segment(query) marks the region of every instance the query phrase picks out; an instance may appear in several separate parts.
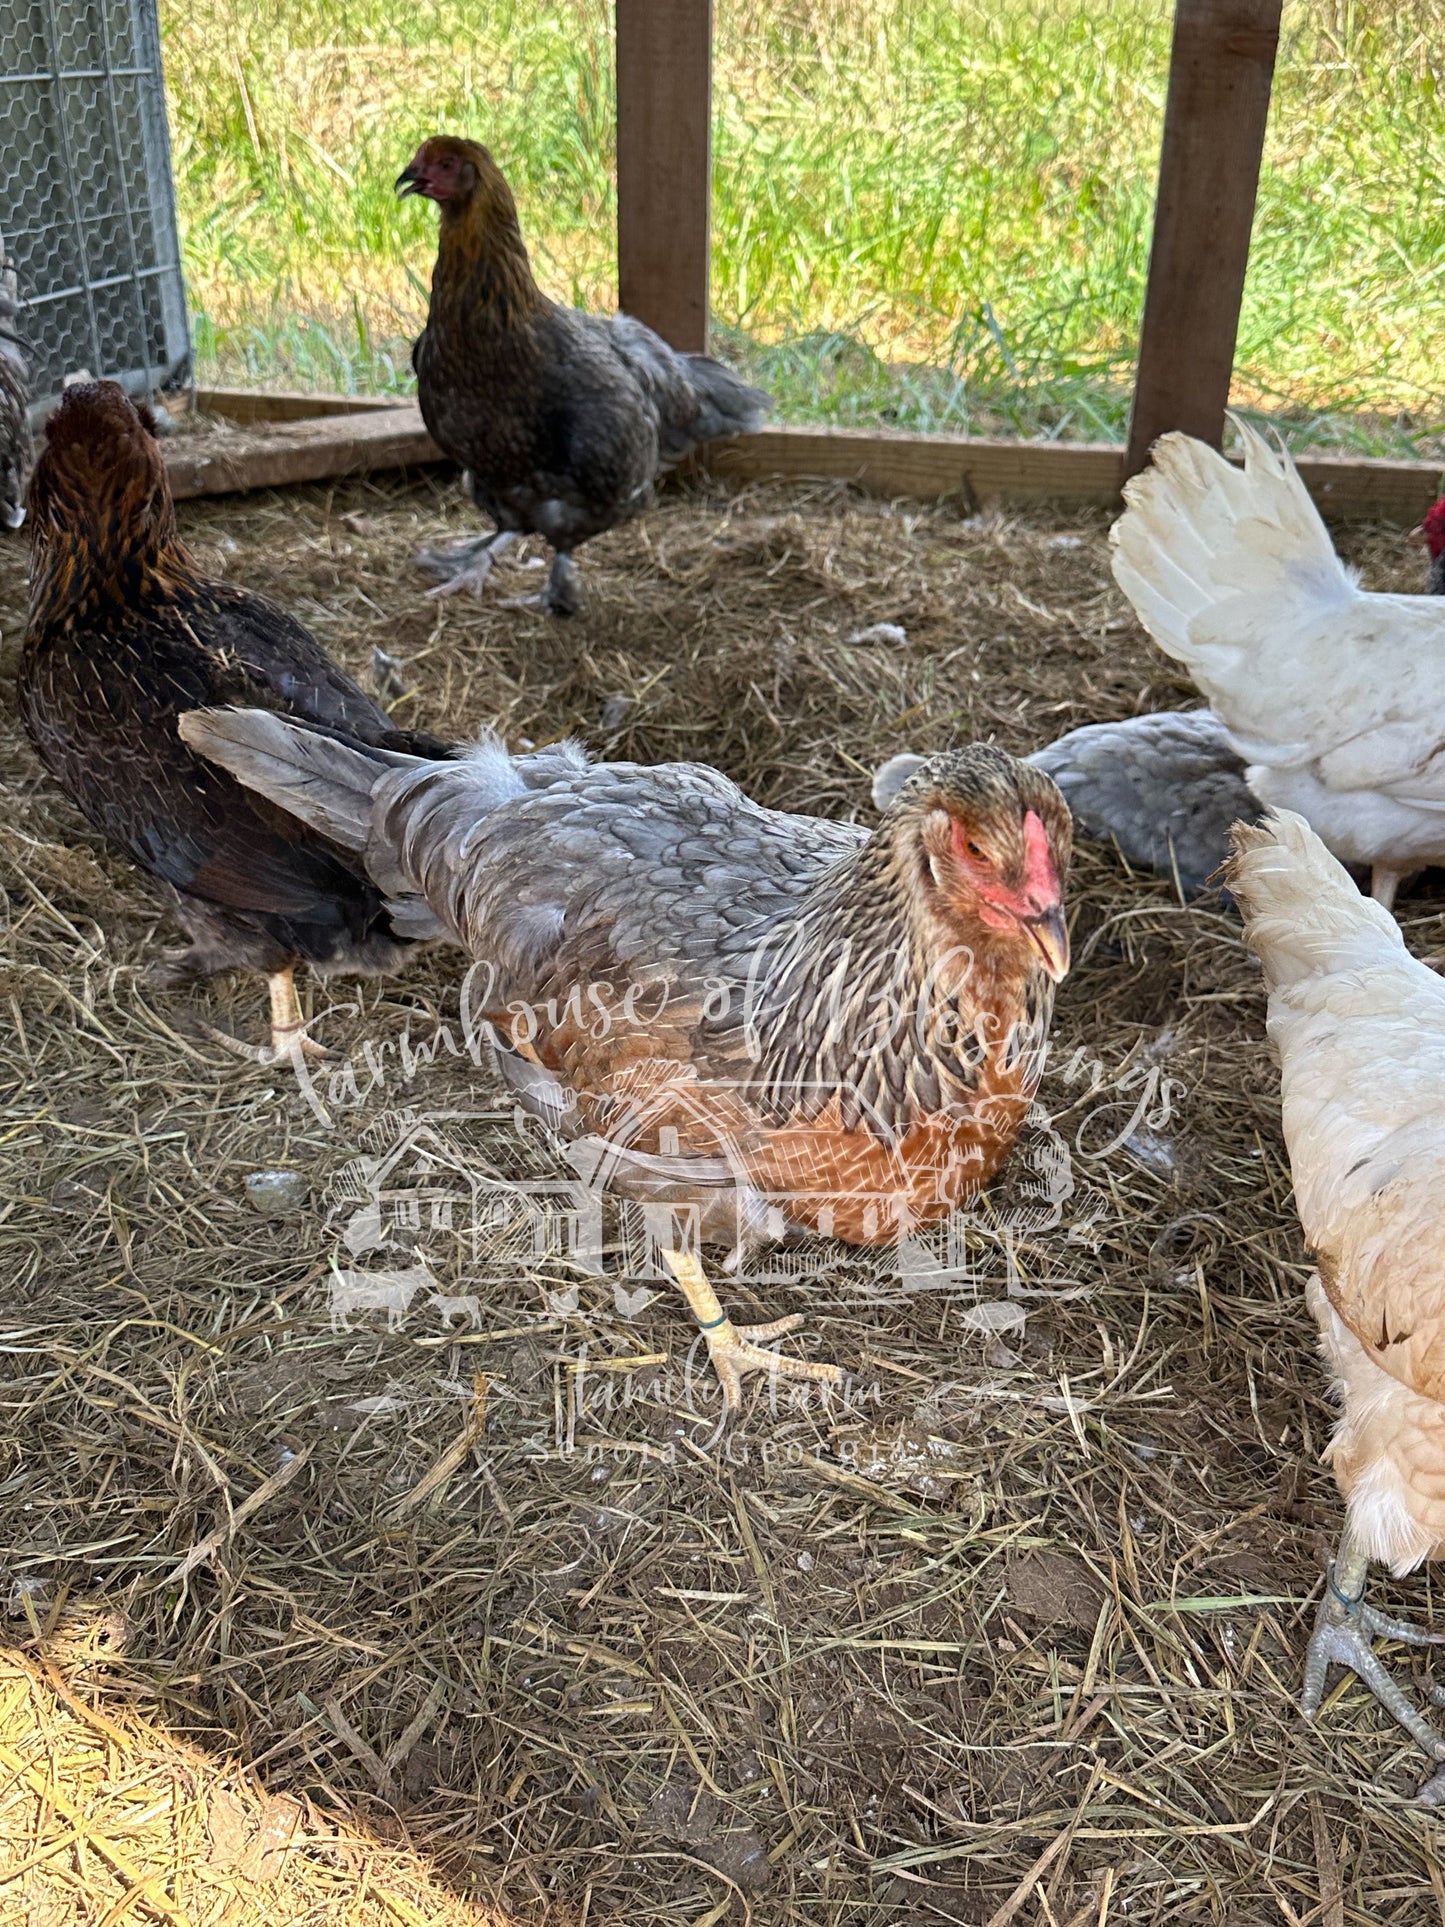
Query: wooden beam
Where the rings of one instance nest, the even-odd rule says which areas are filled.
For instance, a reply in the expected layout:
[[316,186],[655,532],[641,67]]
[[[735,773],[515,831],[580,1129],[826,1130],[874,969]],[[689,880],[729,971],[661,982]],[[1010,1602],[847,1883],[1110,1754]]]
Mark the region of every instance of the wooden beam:
[[[934,500],[953,498],[968,506],[996,498],[1002,502],[1117,505],[1124,474],[1124,451],[1117,445],[1027,442],[835,428],[771,427],[752,435],[714,444],[694,458],[697,472],[736,482],[844,480],[880,495]],[[177,436],[163,445],[176,499],[298,484],[445,461],[427,434],[415,403],[276,422],[250,437]],[[1445,463],[1303,456],[1297,467],[1323,513],[1334,520],[1374,519],[1411,527],[1445,491]],[[229,391],[205,391],[223,402]]]
[[700,459],[710,473],[735,481],[845,479],[875,494],[935,500],[954,496],[971,508],[994,496],[1016,501],[1051,499],[1106,504],[1118,501],[1122,477],[1122,451],[1117,445],[1040,443],[853,429],[776,426],[706,447]]
[[1177,0],[1156,208],[1126,466],[1131,476],[1146,464],[1150,447],[1160,434],[1179,429],[1219,447],[1227,408],[1283,0]]
[[260,390],[241,388],[198,388],[195,394],[195,407],[200,411],[221,416],[239,423],[291,421],[329,416],[366,413],[408,405],[392,398],[293,391]]
[[[877,494],[933,500],[956,496],[967,504],[987,500],[1118,506],[1125,473],[1124,450],[1111,444],[1039,443],[831,428],[770,427],[755,434],[711,445],[700,458],[709,473],[734,481],[844,479]],[[1365,519],[1412,527],[1445,491],[1445,463],[1302,455],[1296,467],[1324,516],[1337,521]]]
[[163,445],[173,496],[178,500],[296,484],[445,461],[425,429],[415,404],[363,412],[278,423],[263,435],[209,440],[200,436],[176,436]]
[[710,256],[711,98],[712,0],[616,0],[617,219],[620,306],[681,351],[702,352],[707,346]]

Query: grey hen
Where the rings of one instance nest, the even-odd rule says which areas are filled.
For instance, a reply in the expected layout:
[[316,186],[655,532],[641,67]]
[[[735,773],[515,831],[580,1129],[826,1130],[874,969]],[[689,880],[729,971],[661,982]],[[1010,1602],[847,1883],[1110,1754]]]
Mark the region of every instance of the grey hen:
[[15,270],[6,267],[3,246],[0,241],[0,526],[16,530],[24,523],[26,482],[33,457],[33,444],[28,420],[30,370],[19,332],[20,305]]
[[[1245,762],[1235,752],[1225,729],[1210,710],[1163,712],[1076,729],[1027,759],[1052,777],[1068,802],[1079,832],[1117,846],[1127,862],[1178,880],[1186,897],[1198,896],[1230,853],[1229,829],[1236,822],[1256,823],[1263,812],[1244,779]],[[923,758],[904,754],[891,759],[874,774],[872,792],[876,808],[884,809]]]
[[930,758],[875,830],[761,809],[718,772],[698,765],[590,765],[573,753],[515,762],[494,742],[447,766],[318,733],[262,711],[210,711],[181,719],[184,741],[352,855],[389,901],[411,894],[480,961],[477,1013],[493,1022],[503,1069],[522,1099],[575,1139],[589,1176],[662,1211],[669,1262],[694,1311],[731,1406],[746,1371],[834,1378],[833,1369],[771,1353],[753,1341],[792,1327],[733,1328],[690,1248],[694,1236],[735,1250],[800,1227],[866,1247],[942,1219],[998,1172],[1010,1153],[1037,1086],[1055,984],[1069,968],[1064,889],[1071,845],[1068,811],[1051,780],[990,745]]

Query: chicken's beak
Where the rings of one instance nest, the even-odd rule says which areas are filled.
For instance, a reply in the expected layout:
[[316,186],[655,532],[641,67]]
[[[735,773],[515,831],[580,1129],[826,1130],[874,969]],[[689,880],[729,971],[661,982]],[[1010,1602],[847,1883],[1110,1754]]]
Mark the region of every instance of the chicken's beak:
[[1425,546],[1427,539],[1425,526],[1423,522],[1414,527],[1409,531],[1406,539],[1411,543],[1418,546]]
[[1060,982],[1066,975],[1070,966],[1070,941],[1063,905],[1058,904],[1035,916],[1021,920],[1021,927],[1038,954],[1045,971],[1054,982]]
[[398,176],[394,186],[395,192],[402,198],[423,193],[425,184],[423,175],[413,162]]

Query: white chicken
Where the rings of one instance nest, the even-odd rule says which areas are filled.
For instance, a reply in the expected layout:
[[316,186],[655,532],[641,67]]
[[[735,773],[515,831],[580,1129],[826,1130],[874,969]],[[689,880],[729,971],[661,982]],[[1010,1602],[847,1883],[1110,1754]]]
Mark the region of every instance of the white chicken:
[[1365,1603],[1369,1562],[1385,1563],[1398,1577],[1445,1553],[1445,1026],[1445,982],[1409,954],[1394,919],[1363,896],[1300,816],[1282,811],[1259,825],[1238,827],[1227,881],[1243,913],[1246,938],[1261,959],[1269,994],[1267,1028],[1281,1068],[1284,1134],[1290,1157],[1298,1215],[1318,1268],[1306,1291],[1343,1410],[1326,1454],[1346,1502],[1346,1523],[1309,1649],[1302,1702],[1306,1716],[1318,1711],[1331,1663],[1349,1666],[1438,1765],[1422,1797],[1445,1802],[1445,1738],[1424,1718],[1372,1650],[1372,1635],[1424,1644],[1443,1639],[1388,1618]]
[[1114,574],[1146,629],[1165,652],[1187,666],[1245,762],[1248,786],[1264,806],[1297,810],[1342,861],[1371,867],[1373,895],[1388,908],[1403,876],[1445,859],[1445,602],[1435,596],[1365,593],[1340,560],[1291,458],[1236,421],[1246,460],[1242,470],[1201,442],[1180,433],[1163,436],[1153,450],[1153,465],[1126,485],[1126,511],[1112,530]]

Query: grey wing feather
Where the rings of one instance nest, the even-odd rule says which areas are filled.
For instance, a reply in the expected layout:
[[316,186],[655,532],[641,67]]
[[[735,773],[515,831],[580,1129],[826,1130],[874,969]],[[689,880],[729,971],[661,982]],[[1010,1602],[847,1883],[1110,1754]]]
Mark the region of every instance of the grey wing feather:
[[874,806],[880,813],[886,811],[909,779],[926,759],[922,756],[906,752],[895,755],[875,770],[871,784],[871,793]]
[[798,907],[819,875],[855,852],[867,834],[860,827],[762,809],[716,771],[701,765],[587,765],[572,743],[515,759],[492,737],[452,762],[434,762],[350,742],[266,712],[212,710],[182,718],[183,738],[243,781],[348,848],[359,851],[372,878],[393,899],[422,898],[446,931],[498,969],[502,996],[532,995],[566,952],[597,964],[701,964],[722,969],[747,958],[759,926]]
[[659,459],[665,468],[675,464],[702,443],[747,432],[762,425],[770,410],[770,397],[743,382],[722,364],[705,355],[681,355],[637,319],[619,312],[608,324],[610,343],[644,393],[657,418]]
[[1082,832],[1116,843],[1127,860],[1169,877],[1176,869],[1185,895],[1198,895],[1230,853],[1229,831],[1235,821],[1256,822],[1263,812],[1244,779],[1245,766],[1222,723],[1208,709],[1190,712],[1165,712],[1076,729],[1027,759],[1055,779]]

